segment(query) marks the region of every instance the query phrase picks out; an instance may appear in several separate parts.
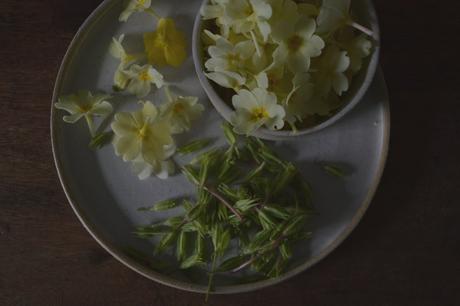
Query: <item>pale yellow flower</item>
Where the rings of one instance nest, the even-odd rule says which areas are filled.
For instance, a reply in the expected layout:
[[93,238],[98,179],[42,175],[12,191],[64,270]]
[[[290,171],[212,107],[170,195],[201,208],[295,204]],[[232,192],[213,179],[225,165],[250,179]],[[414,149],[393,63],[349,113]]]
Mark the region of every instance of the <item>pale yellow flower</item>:
[[[113,143],[116,155],[122,157],[124,161],[134,162],[134,166],[141,164],[151,167],[152,172],[156,174],[164,173],[164,164],[174,153],[176,148],[174,140],[171,134],[171,128],[169,122],[161,117],[157,109],[152,103],[144,101],[142,110],[130,113],[126,112],[116,113],[112,128],[115,134]],[[137,172],[141,175],[142,170]]]
[[210,73],[206,73],[207,77],[223,87],[228,88],[237,89],[244,85],[247,79],[246,76],[247,73],[246,68],[252,57],[255,51],[253,43],[248,40],[237,43],[236,45],[232,45],[229,41],[222,37],[219,37],[216,41],[216,45],[210,46],[208,49],[211,58],[206,61],[205,66]]
[[163,117],[169,121],[171,126],[171,130],[173,134],[179,134],[190,130],[193,121],[197,120],[201,115],[204,110],[203,104],[198,103],[198,97],[193,97],[173,96],[169,91],[169,89],[165,90],[168,94],[169,101],[161,106],[161,113]]
[[235,109],[235,112],[232,117],[232,123],[236,132],[240,134],[250,135],[262,126],[265,126],[272,130],[278,130],[283,128],[284,124],[285,111],[283,107],[277,104],[277,98],[275,94],[268,92],[265,89],[257,88],[252,91],[249,91],[245,89],[239,91],[237,95],[233,96],[232,103]]
[[205,66],[209,71],[222,72],[226,71],[237,72],[237,73],[246,71],[247,60],[251,58],[255,51],[253,43],[248,40],[240,42],[233,46],[229,41],[222,37],[219,37],[216,41],[216,45],[208,47],[208,52],[211,57],[210,59],[206,61]]
[[151,85],[154,84],[158,89],[164,86],[164,77],[155,69],[151,65],[147,65],[141,66],[134,64],[128,70],[124,72],[129,80],[127,87],[126,86],[127,91],[135,95],[139,98],[143,98],[149,94],[151,90]]
[[292,80],[295,76],[289,71],[287,71],[283,65],[278,63],[274,62],[274,64],[267,69],[256,76],[257,86],[266,90],[272,92],[276,94],[279,101],[281,101],[285,99],[293,89],[293,84]]
[[56,109],[64,110],[71,115],[63,116],[63,120],[68,123],[77,123],[80,119],[85,118],[87,122],[91,135],[95,134],[94,122],[93,121],[94,117],[109,116],[113,110],[113,106],[106,100],[111,98],[111,95],[101,94],[93,94],[89,91],[80,91],[76,94],[60,97],[58,101],[55,105]]
[[185,34],[178,30],[177,31],[174,20],[170,18],[160,18],[158,22],[156,31],[144,34],[144,43],[149,63],[153,65],[161,67],[161,66],[170,65],[178,68],[187,58]]
[[291,21],[280,22],[274,30],[272,36],[274,41],[280,45],[276,50],[273,55],[278,61],[287,63],[287,65],[292,72],[296,73],[309,71],[311,59],[312,58],[319,56],[325,45],[324,41],[320,37],[315,34],[316,25],[314,20],[306,17],[298,19],[300,20],[295,23],[289,22]]

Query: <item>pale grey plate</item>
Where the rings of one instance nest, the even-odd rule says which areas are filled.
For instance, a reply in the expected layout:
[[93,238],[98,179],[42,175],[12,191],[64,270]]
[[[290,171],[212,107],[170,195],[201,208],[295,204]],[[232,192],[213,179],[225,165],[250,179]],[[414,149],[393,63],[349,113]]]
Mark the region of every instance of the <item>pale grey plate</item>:
[[[272,142],[274,148],[284,157],[294,161],[301,168],[303,175],[313,184],[315,205],[319,214],[314,221],[314,237],[300,246],[288,271],[281,278],[248,284],[239,284],[239,276],[223,276],[216,279],[216,293],[235,293],[253,290],[275,284],[303,271],[323,258],[342,242],[359,222],[370,203],[382,174],[387,154],[389,138],[389,113],[387,92],[382,74],[378,73],[368,93],[355,109],[334,125],[317,133],[285,142]],[[122,250],[129,247],[151,254],[154,243],[137,239],[132,233],[134,227],[164,218],[168,215],[137,213],[137,208],[150,205],[160,200],[193,194],[193,189],[182,176],[176,176],[164,181],[154,178],[141,182],[132,173],[130,167],[115,156],[111,145],[97,152],[88,149],[89,136],[85,124],[69,125],[62,121],[62,113],[53,109],[51,116],[52,144],[56,165],[64,190],[73,209],[89,233],[109,252],[121,262],[144,276],[164,284],[189,291],[206,292],[206,276],[203,271],[159,273],[132,259]],[[138,14],[126,24],[118,23],[117,18],[122,9],[122,1],[104,1],[84,23],[68,50],[58,75],[54,92],[53,103],[62,95],[82,89],[112,92],[112,76],[118,62],[107,53],[112,36],[127,33],[127,43],[135,48],[142,45],[142,33],[153,30],[155,22],[150,16]],[[199,137],[214,137],[222,142],[219,126],[222,120],[206,99],[195,74],[190,50],[190,57],[180,70],[162,69],[166,79],[173,83],[175,90],[187,95],[199,96],[208,109],[205,116],[192,132],[179,139],[179,143]],[[170,0],[153,2],[160,15],[173,17],[191,42],[193,23],[201,1]],[[344,180],[330,176],[321,169],[321,162],[332,162],[343,166],[349,174]],[[137,108],[136,99],[129,96],[121,96],[114,100],[118,110]],[[162,93],[154,93],[148,98],[156,103],[163,99]]]

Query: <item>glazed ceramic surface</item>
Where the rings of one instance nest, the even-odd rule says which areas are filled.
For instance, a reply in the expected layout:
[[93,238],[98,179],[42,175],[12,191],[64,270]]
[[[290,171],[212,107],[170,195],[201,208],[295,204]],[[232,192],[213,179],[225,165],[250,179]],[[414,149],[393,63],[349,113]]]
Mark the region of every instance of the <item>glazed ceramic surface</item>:
[[[312,224],[314,233],[313,238],[303,243],[296,252],[291,265],[286,273],[278,279],[242,284],[239,275],[225,275],[216,278],[216,293],[234,293],[253,290],[275,284],[305,270],[326,256],[346,238],[362,217],[374,194],[383,171],[389,140],[389,114],[387,93],[382,74],[378,73],[376,78],[360,104],[335,124],[316,133],[290,141],[270,142],[274,149],[283,157],[293,161],[301,170],[303,176],[311,182],[314,190],[314,201],[318,214]],[[155,241],[138,240],[132,233],[134,226],[147,224],[179,212],[145,214],[137,211],[139,207],[149,206],[157,201],[186,195],[193,196],[194,188],[179,174],[167,180],[152,178],[140,182],[132,172],[129,165],[116,157],[111,144],[96,152],[88,149],[89,137],[87,129],[83,122],[76,125],[68,125],[62,121],[63,112],[52,109],[51,118],[52,138],[55,161],[64,190],[72,207],[86,229],[105,249],[121,262],[144,276],[169,286],[196,292],[205,292],[207,279],[204,271],[196,270],[187,272],[175,271],[164,273],[145,266],[125,254],[125,248],[133,248],[151,255]],[[112,92],[113,74],[118,64],[116,60],[109,55],[108,50],[112,37],[126,32],[126,43],[135,48],[142,48],[142,33],[154,30],[155,22],[151,16],[140,14],[134,16],[126,23],[118,23],[118,16],[122,10],[122,1],[104,1],[88,19],[75,37],[62,64],[56,83],[53,103],[61,96],[83,89]],[[218,145],[224,143],[219,127],[222,122],[221,117],[209,102],[195,73],[191,48],[193,25],[202,1],[159,0],[153,2],[158,13],[175,19],[179,28],[186,33],[189,43],[189,59],[180,69],[161,69],[168,81],[172,83],[174,89],[184,95],[197,95],[207,109],[201,121],[193,127],[192,131],[178,139],[179,145],[193,139],[212,136]],[[138,109],[137,98],[122,94],[113,100],[117,111]],[[319,164],[324,162],[331,162],[341,165],[349,175],[342,179],[327,175]],[[155,92],[147,98],[156,104],[164,98],[160,92]]]

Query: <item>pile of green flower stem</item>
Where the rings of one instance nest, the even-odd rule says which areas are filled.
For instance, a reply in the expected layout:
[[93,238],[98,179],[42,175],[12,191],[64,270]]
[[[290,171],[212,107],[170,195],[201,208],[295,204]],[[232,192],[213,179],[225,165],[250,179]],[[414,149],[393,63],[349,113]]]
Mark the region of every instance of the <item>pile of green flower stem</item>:
[[[161,211],[170,209],[182,205],[185,215],[170,218],[160,223],[136,228],[136,234],[142,238],[162,237],[156,248],[156,254],[174,250],[181,269],[187,269],[195,266],[210,267],[210,284],[214,273],[242,271],[249,268],[265,277],[274,278],[282,274],[292,256],[292,250],[295,244],[310,237],[312,233],[307,230],[308,221],[313,214],[311,202],[311,190],[308,183],[303,180],[298,170],[292,163],[282,160],[259,139],[251,137],[238,138],[227,124],[223,126],[229,146],[212,149],[198,156],[189,164],[182,167],[182,171],[189,181],[197,187],[197,198],[193,201],[189,199],[167,200],[142,210]],[[182,149],[182,153],[191,153],[208,143],[197,141]]]

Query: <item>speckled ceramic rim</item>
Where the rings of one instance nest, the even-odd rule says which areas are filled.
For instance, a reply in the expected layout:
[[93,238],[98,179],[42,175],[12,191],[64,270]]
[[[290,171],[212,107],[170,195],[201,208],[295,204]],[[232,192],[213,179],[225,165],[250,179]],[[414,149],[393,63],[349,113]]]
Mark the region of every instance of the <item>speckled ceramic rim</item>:
[[[100,4],[97,8],[87,19],[83,24],[73,39],[63,60],[59,71],[55,85],[51,110],[51,128],[52,146],[55,163],[59,177],[65,193],[70,204],[75,213],[85,228],[98,243],[115,258],[128,267],[140,274],[152,280],[171,287],[192,292],[205,293],[207,289],[205,286],[179,281],[149,269],[139,264],[127,256],[107,238],[97,231],[95,225],[91,223],[79,205],[74,199],[72,188],[68,183],[62,165],[63,163],[58,153],[59,152],[58,131],[55,126],[56,120],[60,120],[55,111],[53,105],[57,100],[68,68],[78,50],[86,36],[104,15],[118,0],[107,0]],[[281,277],[274,280],[268,280],[247,284],[231,286],[224,286],[216,288],[215,294],[226,294],[241,293],[256,290],[280,283],[304,271],[324,258],[346,239],[360,221],[370,204],[379,184],[384,168],[388,152],[390,132],[390,114],[389,105],[386,99],[384,107],[384,137],[379,166],[376,176],[363,204],[354,217],[346,230],[327,248],[318,255],[312,258],[300,266],[290,271]]]
[[[348,102],[343,108],[330,118],[322,123],[312,127],[298,130],[297,132],[283,130],[279,131],[273,131],[265,128],[261,128],[253,135],[266,140],[296,140],[300,137],[318,132],[336,123],[352,110],[362,99],[371,85],[377,71],[380,52],[380,29],[376,12],[372,2],[367,0],[370,9],[369,14],[374,22],[370,25],[373,32],[373,38],[375,42],[375,46],[366,69],[364,78],[361,85],[354,95],[350,97]],[[203,88],[216,109],[225,120],[230,121],[232,116],[233,110],[218,94],[212,85],[210,80],[205,76],[201,51],[201,39],[202,19],[199,11],[195,18],[192,43],[193,59],[197,75]],[[203,0],[202,6],[206,5],[209,0]]]

